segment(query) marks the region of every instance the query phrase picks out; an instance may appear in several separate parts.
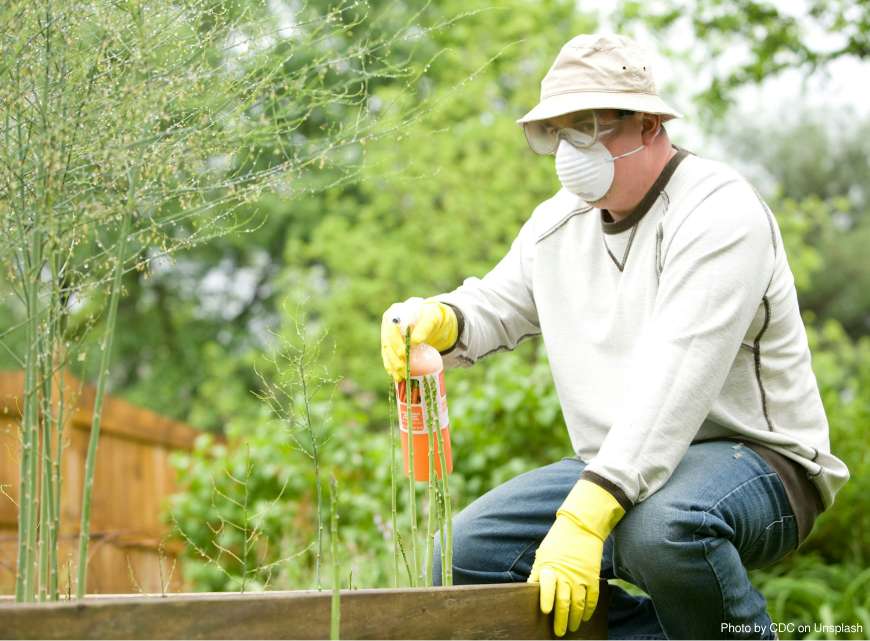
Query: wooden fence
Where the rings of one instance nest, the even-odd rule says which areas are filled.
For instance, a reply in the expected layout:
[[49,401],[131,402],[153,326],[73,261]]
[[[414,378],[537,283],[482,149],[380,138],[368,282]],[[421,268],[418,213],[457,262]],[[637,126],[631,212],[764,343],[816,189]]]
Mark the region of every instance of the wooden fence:
[[[89,597],[82,601],[15,605],[10,598],[0,598],[0,638],[21,639],[330,639],[330,590],[311,591],[248,593],[208,593],[144,597]],[[340,639],[554,639],[552,614],[544,615],[540,612],[538,586],[525,583],[405,589],[340,590]],[[602,582],[599,603],[591,619],[564,639],[606,639],[609,592],[607,582]]]
[[[160,510],[167,496],[175,491],[174,471],[169,464],[169,454],[175,450],[190,450],[199,432],[188,425],[171,420],[122,400],[105,396],[104,401],[94,483],[89,551],[88,593],[161,592],[162,586],[171,591],[184,590],[180,566],[172,566],[183,546],[168,537],[169,528],[160,521]],[[95,389],[67,375],[65,382],[65,424],[62,463],[61,526],[59,540],[59,584],[62,592],[67,592],[69,576],[75,581],[83,479]],[[0,594],[14,593],[16,554],[21,412],[24,386],[23,372],[0,372],[0,487],[9,496],[0,495]]]

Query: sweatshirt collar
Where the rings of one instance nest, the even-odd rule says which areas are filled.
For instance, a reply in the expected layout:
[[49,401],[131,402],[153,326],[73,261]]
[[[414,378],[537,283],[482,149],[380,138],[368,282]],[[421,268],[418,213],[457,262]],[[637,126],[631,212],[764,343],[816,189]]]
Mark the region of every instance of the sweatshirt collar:
[[640,221],[652,206],[668,182],[678,166],[689,153],[684,149],[674,146],[677,152],[667,163],[651,187],[637,206],[629,215],[618,221],[614,221],[610,213],[605,209],[601,209],[601,223],[603,232],[607,234],[617,234],[629,229]]

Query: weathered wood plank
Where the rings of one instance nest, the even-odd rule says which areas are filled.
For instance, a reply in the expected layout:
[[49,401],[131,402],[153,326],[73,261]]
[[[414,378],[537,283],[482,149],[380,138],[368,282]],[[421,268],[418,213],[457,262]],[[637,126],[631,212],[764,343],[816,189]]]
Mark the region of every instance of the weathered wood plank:
[[[9,639],[320,639],[329,638],[331,592],[326,590],[258,593],[199,593],[144,596],[89,597],[82,601],[36,604],[16,604],[0,600],[0,638]],[[341,638],[346,639],[553,639],[552,616],[543,616],[538,606],[538,586],[522,583],[407,589],[362,589],[341,591]],[[606,583],[602,581],[602,595],[593,618],[575,633],[566,635],[568,639],[607,638],[606,612],[609,596]]]

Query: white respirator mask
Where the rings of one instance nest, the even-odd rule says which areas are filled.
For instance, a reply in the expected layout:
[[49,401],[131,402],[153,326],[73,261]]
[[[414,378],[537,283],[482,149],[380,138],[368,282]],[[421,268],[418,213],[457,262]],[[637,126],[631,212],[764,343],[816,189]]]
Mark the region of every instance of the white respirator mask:
[[[559,140],[555,155],[556,172],[563,187],[588,202],[594,202],[603,198],[611,187],[614,179],[614,164],[616,160],[633,154],[643,149],[646,145],[642,144],[634,149],[614,157],[602,142],[585,133],[570,129],[564,129],[559,132]],[[659,133],[660,127],[654,137]]]

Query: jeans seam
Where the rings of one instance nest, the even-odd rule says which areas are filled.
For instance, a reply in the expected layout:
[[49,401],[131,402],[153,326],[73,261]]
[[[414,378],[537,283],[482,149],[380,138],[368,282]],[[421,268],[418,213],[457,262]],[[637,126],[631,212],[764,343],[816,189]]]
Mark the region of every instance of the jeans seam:
[[[697,534],[705,525],[709,514],[708,510],[702,512],[702,518],[701,523],[692,534],[692,538],[693,542],[700,542],[704,553],[704,559],[716,580],[715,582],[720,594],[720,622],[725,622],[725,594],[722,585],[722,581],[714,566],[710,560],[708,553],[708,547],[705,541],[698,541]],[[716,505],[720,504],[717,501]]]
[[[721,503],[739,490],[743,489],[743,487],[762,478],[768,478],[772,476],[777,476],[776,472],[772,472],[768,473],[763,473],[746,480],[716,501],[716,503],[703,511],[707,514]],[[700,530],[700,526],[696,531]]]
[[542,539],[536,541],[534,540],[532,541],[521,550],[506,571],[512,573],[513,573],[513,570],[517,563],[522,557],[533,545],[540,546]]
[[471,574],[476,574],[499,575],[506,576],[510,579],[512,579],[515,573],[509,571],[499,572],[489,572],[474,570],[472,570],[453,564],[453,570],[457,570]]

